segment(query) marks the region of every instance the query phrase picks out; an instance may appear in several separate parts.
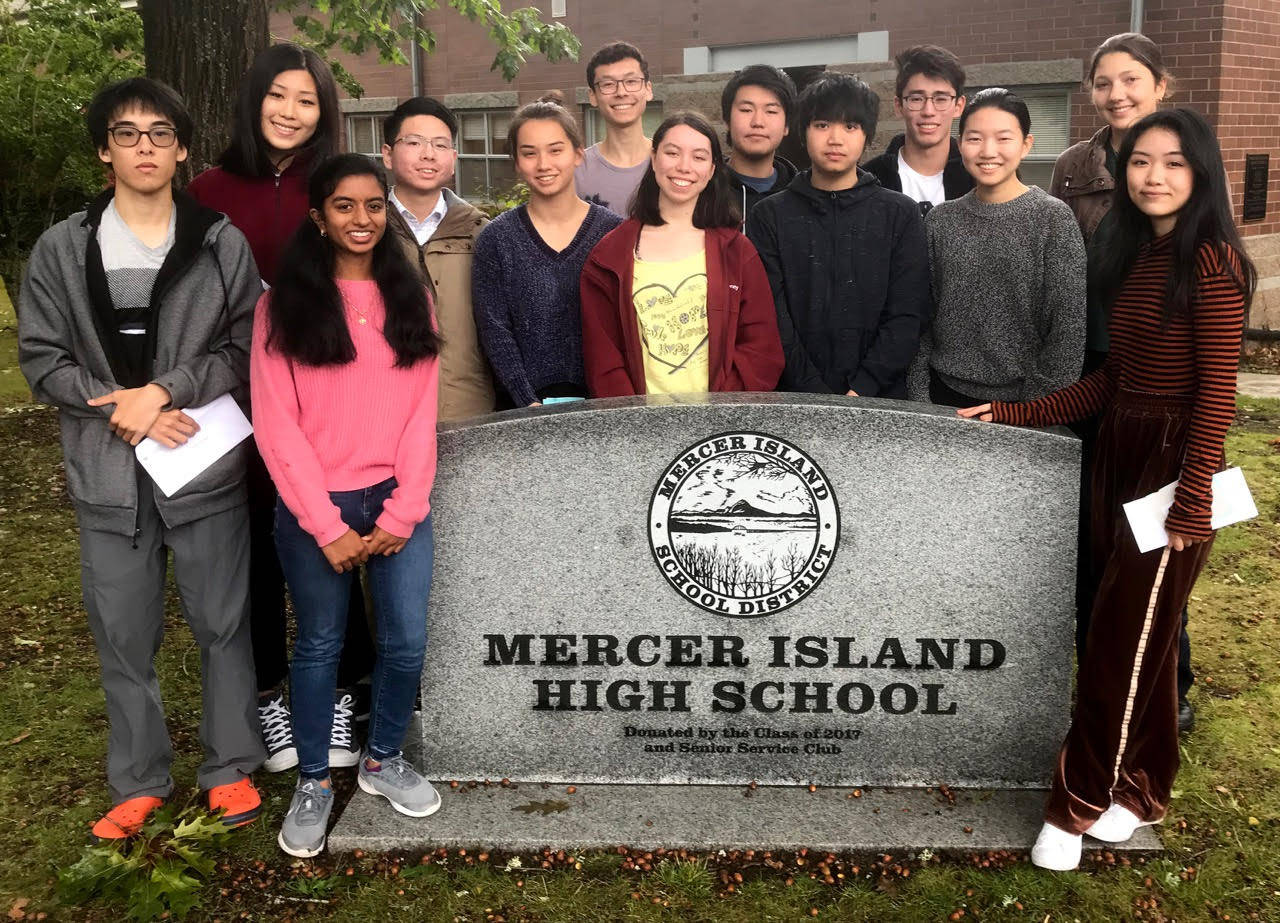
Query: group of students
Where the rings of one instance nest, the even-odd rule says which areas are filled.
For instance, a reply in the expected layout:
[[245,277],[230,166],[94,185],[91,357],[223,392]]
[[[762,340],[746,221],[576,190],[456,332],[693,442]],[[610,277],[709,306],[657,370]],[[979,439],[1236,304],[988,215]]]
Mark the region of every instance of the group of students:
[[[410,98],[386,118],[381,160],[338,152],[340,116],[333,74],[311,51],[279,44],[260,55],[242,82],[229,148],[181,193],[171,183],[195,129],[178,95],[142,77],[105,87],[87,110],[90,135],[114,182],[91,206],[46,231],[32,253],[19,304],[20,363],[36,397],[59,407],[67,477],[80,528],[83,595],[100,657],[110,726],[107,773],[114,805],[91,830],[101,841],[131,837],[172,791],[170,750],[153,662],[162,635],[166,548],[202,660],[205,756],[197,781],[229,825],[251,822],[262,808],[249,774],[299,767],[299,780],[277,841],[296,857],[321,852],[333,801],[330,768],[356,766],[359,786],[417,818],[439,809],[440,796],[400,752],[422,671],[433,551],[430,509],[438,421],[610,395],[780,390],[928,401],[983,420],[1039,426],[1087,419],[1089,522],[1082,532],[1079,696],[1032,861],[1053,869],[1078,865],[1082,833],[1117,842],[1164,816],[1177,763],[1179,625],[1209,544],[1210,477],[1221,466],[1244,315],[1256,279],[1233,225],[1222,159],[1210,127],[1191,109],[1157,109],[1170,80],[1151,41],[1131,32],[1106,40],[1093,57],[1087,83],[1107,127],[1059,157],[1051,195],[1021,182],[1018,166],[1034,144],[1027,104],[1005,88],[966,95],[964,68],[947,50],[923,45],[899,55],[894,105],[906,128],[880,156],[858,166],[879,120],[877,96],[854,76],[826,72],[798,94],[786,73],[762,64],[735,73],[721,97],[730,153],[702,114],[672,114],[646,139],[641,118],[653,91],[643,53],[623,41],[602,47],[586,66],[590,100],[605,124],[605,139],[586,149],[576,120],[553,95],[520,108],[509,123],[509,152],[529,201],[491,221],[452,192],[458,120],[436,99]],[[187,411],[229,393],[251,410],[255,434],[171,497],[158,490],[133,456],[143,437],[178,447],[199,429]],[[1165,556],[1137,554],[1119,504],[1179,479]],[[776,152],[790,131],[800,136],[813,166],[801,172]],[[285,585],[297,623],[291,661],[286,647]]]

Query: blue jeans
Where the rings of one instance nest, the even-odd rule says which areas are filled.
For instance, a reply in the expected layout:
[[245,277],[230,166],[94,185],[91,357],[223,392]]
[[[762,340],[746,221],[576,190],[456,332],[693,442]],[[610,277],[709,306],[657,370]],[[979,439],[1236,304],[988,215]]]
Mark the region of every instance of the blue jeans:
[[[345,636],[352,572],[336,574],[313,537],[302,529],[282,501],[277,502],[274,540],[294,605],[297,632],[291,669],[291,700],[295,740],[302,777],[323,778],[329,775],[328,755],[338,668]],[[429,515],[413,532],[401,551],[393,555],[371,557],[366,565],[376,620],[376,659],[374,665],[368,751],[376,760],[399,754],[421,677],[426,641],[426,620],[433,564],[433,537]],[[392,478],[365,489],[329,493],[344,522],[361,535],[368,534],[397,483]]]

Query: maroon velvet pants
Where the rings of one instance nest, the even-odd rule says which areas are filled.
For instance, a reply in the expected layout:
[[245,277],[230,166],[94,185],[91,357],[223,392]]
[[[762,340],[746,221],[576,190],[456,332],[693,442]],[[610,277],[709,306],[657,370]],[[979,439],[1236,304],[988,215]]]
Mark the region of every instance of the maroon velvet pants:
[[1061,750],[1046,810],[1046,821],[1070,833],[1083,833],[1114,801],[1148,822],[1164,817],[1179,762],[1176,674],[1182,611],[1213,542],[1198,543],[1183,551],[1139,553],[1121,505],[1157,490],[1179,477],[1192,405],[1191,398],[1120,390],[1100,425],[1092,487],[1092,554],[1100,578],[1084,656],[1077,673],[1077,701],[1072,724]]

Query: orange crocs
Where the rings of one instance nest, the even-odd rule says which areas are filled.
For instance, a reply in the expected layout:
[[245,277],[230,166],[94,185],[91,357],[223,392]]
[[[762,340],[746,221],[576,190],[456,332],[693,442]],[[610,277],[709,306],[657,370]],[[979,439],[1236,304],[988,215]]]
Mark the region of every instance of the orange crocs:
[[238,827],[249,823],[261,813],[261,797],[249,777],[244,777],[237,782],[213,787],[208,792],[208,802],[210,811],[214,813],[224,809],[223,823],[229,827]]
[[89,838],[91,843],[96,844],[112,841],[119,841],[137,835],[152,813],[164,803],[162,798],[147,796],[140,796],[128,799],[116,805],[92,826]]

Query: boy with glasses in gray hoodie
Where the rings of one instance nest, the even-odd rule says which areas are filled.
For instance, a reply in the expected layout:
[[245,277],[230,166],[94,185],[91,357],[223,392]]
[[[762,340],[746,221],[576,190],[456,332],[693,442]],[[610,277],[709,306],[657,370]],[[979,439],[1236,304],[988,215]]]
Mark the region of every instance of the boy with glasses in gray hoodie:
[[265,758],[256,715],[256,691],[248,621],[248,545],[244,458],[247,442],[230,451],[169,497],[159,489],[136,459],[135,447],[146,437],[172,448],[185,444],[200,428],[184,409],[202,406],[228,393],[246,399],[252,312],[262,288],[248,243],[225,217],[172,190],[177,164],[186,158],[194,126],[180,97],[164,83],[134,77],[102,89],[88,107],[87,122],[100,158],[112,171],[115,183],[88,207],[43,233],[31,255],[19,302],[19,362],[36,398],[58,408],[68,486],[79,526],[83,598],[100,659],[109,723],[107,778],[114,805],[94,826],[90,837],[99,841],[132,837],[172,791],[172,753],[153,660],[163,637],[166,563],[171,550],[183,611],[201,652],[204,762],[197,773],[209,807],[233,827],[250,822],[260,813],[260,798],[248,776]]

